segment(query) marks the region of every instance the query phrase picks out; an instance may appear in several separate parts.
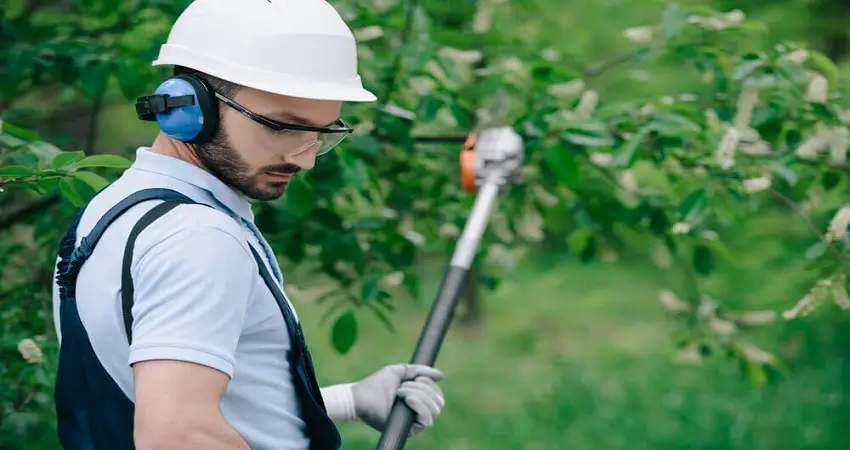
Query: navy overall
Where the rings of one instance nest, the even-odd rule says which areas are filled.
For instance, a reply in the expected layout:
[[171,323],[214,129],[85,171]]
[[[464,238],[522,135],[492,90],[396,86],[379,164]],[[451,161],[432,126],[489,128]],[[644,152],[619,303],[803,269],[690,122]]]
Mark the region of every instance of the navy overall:
[[[146,189],[134,193],[111,208],[96,224],[89,235],[83,238],[79,247],[75,248],[76,230],[85,208],[81,208],[74,217],[66,234],[60,242],[57,274],[60,296],[61,345],[54,397],[56,402],[59,440],[65,450],[121,450],[134,448],[133,435],[134,405],[104,368],[96,356],[78,312],[75,288],[80,269],[92,253],[104,231],[116,218],[136,204],[147,200],[160,199],[164,201],[142,216],[133,229],[126,245],[122,270],[122,307],[127,340],[131,342],[133,289],[130,267],[135,239],[146,226],[180,204],[197,203],[179,192],[167,189]],[[290,364],[295,389],[300,402],[302,418],[306,424],[311,450],[328,450],[341,448],[341,438],[332,420],[328,417],[314,372],[312,359],[301,328],[280,290],[256,250],[249,245],[257,264],[260,275],[274,296],[285,321],[291,344],[287,357]]]

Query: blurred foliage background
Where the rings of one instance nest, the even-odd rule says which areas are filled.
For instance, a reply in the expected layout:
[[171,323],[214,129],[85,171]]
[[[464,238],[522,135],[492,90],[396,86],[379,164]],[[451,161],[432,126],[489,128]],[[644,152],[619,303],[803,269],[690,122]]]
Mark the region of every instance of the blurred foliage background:
[[[410,449],[850,449],[850,391],[847,274],[850,255],[847,109],[849,4],[840,0],[716,0],[671,2],[642,0],[333,0],[359,40],[360,66],[366,85],[381,97],[376,105],[348,105],[343,113],[358,131],[294,183],[284,200],[255,205],[258,224],[275,247],[312,348],[321,384],[352,381],[385,364],[408,360],[474,196],[460,191],[456,157],[464,137],[500,97],[508,102],[502,123],[515,127],[527,141],[526,183],[511,189],[494,214],[457,316],[438,360],[448,404],[433,429],[407,442]],[[149,145],[158,130],[136,119],[131,100],[154,89],[169,73],[150,66],[174,19],[189,0],[5,0],[0,11],[0,449],[56,449],[52,388],[57,352],[50,307],[50,281],[57,243],[74,211],[131,163],[136,147]],[[344,448],[374,448],[379,434],[362,424],[343,424]]]

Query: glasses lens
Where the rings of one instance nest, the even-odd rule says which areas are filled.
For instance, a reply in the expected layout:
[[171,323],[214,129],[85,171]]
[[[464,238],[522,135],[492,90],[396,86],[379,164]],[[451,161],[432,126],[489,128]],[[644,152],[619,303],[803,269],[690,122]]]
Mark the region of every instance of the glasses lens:
[[320,142],[320,146],[316,155],[319,156],[327,153],[339,144],[343,140],[344,140],[348,133],[341,132],[339,133],[319,133],[318,140]]

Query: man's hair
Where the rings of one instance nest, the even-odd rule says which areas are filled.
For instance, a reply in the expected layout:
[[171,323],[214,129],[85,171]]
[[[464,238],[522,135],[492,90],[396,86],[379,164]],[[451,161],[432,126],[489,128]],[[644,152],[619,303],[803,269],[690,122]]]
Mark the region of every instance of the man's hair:
[[214,91],[219,93],[224,96],[230,98],[235,94],[239,86],[236,84],[193,69],[178,65],[174,67],[174,76],[181,75],[193,75],[204,80]]

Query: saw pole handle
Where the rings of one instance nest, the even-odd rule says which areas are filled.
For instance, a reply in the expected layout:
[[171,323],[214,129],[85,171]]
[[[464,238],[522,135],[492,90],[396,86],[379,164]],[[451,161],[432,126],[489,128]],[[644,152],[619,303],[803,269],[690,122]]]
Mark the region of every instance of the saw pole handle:
[[[411,363],[433,366],[453,316],[459,295],[477,250],[499,192],[499,177],[492,177],[478,191],[472,210],[457,244],[452,258],[418,341]],[[377,446],[377,450],[399,450],[403,448],[416,415],[401,399],[396,398],[381,438]]]

